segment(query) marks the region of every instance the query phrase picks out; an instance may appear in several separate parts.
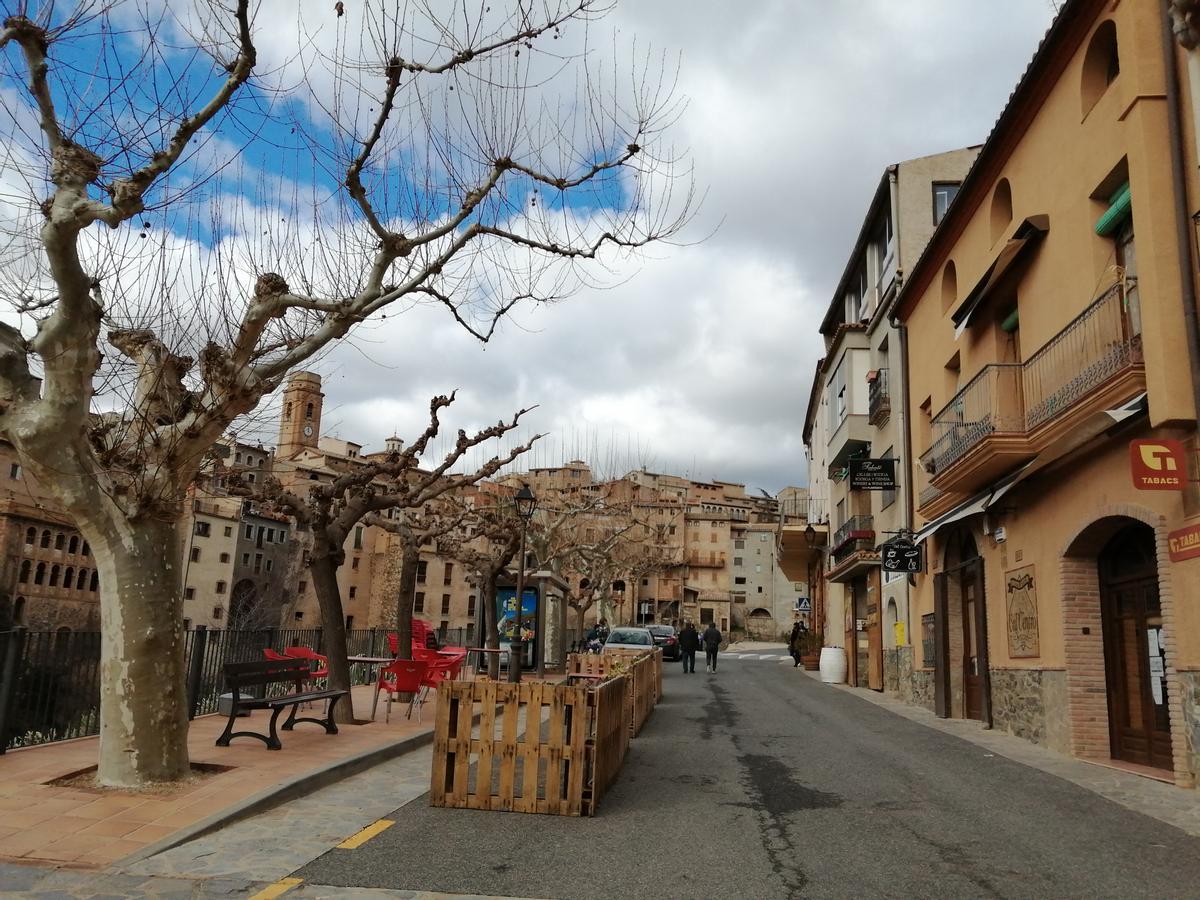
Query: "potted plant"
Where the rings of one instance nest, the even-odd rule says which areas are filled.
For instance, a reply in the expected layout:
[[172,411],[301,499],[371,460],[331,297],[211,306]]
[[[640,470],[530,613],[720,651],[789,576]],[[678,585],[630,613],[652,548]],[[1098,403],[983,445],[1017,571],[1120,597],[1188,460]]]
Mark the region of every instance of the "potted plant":
[[823,634],[817,630],[806,634],[803,638],[801,657],[801,664],[806,671],[817,671],[819,667],[821,650],[823,643]]

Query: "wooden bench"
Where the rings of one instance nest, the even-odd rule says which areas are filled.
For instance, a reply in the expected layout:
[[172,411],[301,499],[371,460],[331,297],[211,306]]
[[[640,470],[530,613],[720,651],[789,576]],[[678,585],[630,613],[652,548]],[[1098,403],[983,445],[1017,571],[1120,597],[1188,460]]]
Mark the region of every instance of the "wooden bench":
[[[277,731],[277,721],[284,709],[291,707],[291,713],[282,726],[283,730],[292,730],[297,722],[307,722],[322,725],[328,734],[338,734],[338,729],[333,720],[333,710],[338,700],[349,692],[345,690],[321,690],[303,691],[303,684],[311,675],[308,661],[301,659],[286,659],[224,664],[223,669],[226,686],[233,694],[229,718],[223,733],[216,741],[216,746],[227,747],[233,738],[248,736],[264,741],[269,749],[278,750],[282,748]],[[268,709],[273,710],[267,735],[252,731],[233,731],[235,719],[240,712],[255,709]],[[242,688],[273,685],[274,684],[295,684],[295,692],[281,696],[260,698],[241,696]],[[300,703],[321,700],[328,700],[325,718],[296,717]]]

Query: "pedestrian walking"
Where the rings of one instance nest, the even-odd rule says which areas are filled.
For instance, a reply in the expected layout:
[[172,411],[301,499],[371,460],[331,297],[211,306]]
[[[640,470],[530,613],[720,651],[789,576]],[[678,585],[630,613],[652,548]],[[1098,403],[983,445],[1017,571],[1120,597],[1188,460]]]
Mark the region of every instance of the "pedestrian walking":
[[804,649],[804,637],[806,633],[806,629],[804,625],[801,621],[796,621],[793,626],[789,640],[789,653],[794,660],[794,667],[798,667],[801,663],[801,659]]
[[680,649],[684,673],[694,673],[696,653],[701,644],[700,637],[694,626],[688,620],[678,635],[678,641]]
[[717,668],[717,657],[720,645],[723,639],[721,632],[717,629],[714,622],[709,624],[703,635],[703,641],[706,653],[706,670],[711,673],[715,673]]

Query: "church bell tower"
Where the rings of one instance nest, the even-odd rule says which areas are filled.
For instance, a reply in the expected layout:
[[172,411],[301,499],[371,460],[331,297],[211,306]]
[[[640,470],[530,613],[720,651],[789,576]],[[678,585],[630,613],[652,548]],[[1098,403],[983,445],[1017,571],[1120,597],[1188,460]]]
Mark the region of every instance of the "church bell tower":
[[323,398],[320,376],[314,373],[301,371],[291,375],[283,394],[283,405],[280,420],[277,456],[282,459],[292,458],[305,448],[316,448],[320,432],[320,426]]

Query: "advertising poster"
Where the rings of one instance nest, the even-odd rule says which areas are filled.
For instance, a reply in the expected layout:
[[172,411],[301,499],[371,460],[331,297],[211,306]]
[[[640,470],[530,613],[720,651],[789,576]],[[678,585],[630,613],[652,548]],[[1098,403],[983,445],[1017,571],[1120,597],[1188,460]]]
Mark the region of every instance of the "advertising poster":
[[[497,622],[501,644],[513,641],[517,620],[517,612],[515,600],[516,588],[497,588]],[[536,636],[538,592],[535,587],[526,587],[523,594],[521,615],[522,619],[522,641],[532,641]]]

